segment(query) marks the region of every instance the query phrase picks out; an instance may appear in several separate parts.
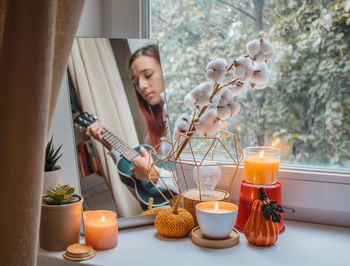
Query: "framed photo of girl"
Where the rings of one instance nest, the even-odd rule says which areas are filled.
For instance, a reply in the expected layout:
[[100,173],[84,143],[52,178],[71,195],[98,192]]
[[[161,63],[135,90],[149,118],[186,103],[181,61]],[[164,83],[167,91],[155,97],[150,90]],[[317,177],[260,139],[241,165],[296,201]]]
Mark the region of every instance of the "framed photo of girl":
[[[110,209],[117,212],[118,217],[134,216],[139,214],[146,209],[150,198],[153,198],[154,206],[161,206],[167,203],[147,178],[148,163],[150,159],[149,151],[163,140],[158,152],[165,153],[169,152],[172,146],[166,107],[166,100],[157,40],[141,39],[76,38],[69,63],[69,74],[71,99],[73,118],[83,130],[75,132],[80,173],[80,182],[83,196],[85,200],[85,209]],[[168,180],[166,186],[162,182],[158,182],[159,186],[169,199],[178,192],[176,185],[172,180]],[[92,115],[98,116],[97,121]]]

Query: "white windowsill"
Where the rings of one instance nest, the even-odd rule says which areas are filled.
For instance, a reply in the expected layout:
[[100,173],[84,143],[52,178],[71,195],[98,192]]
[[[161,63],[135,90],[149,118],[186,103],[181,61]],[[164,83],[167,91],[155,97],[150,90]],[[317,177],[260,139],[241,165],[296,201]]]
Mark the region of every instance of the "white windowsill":
[[[201,265],[205,266],[224,265],[258,265],[262,266],[287,265],[350,265],[350,260],[348,255],[350,248],[350,228],[291,221],[284,221],[286,228],[285,232],[280,235],[276,244],[269,247],[257,247],[248,243],[244,235],[240,233],[240,242],[237,246],[225,249],[209,249],[199,247],[192,243],[190,238],[170,239],[159,236],[153,226],[147,226],[123,230],[119,231],[118,246],[114,249],[106,251],[98,251],[96,256],[90,260],[79,262],[80,265],[102,265],[106,266],[113,265],[150,265],[154,266],[161,265],[173,266]],[[37,266],[77,265],[77,262],[69,261],[63,258],[63,252],[51,252],[39,249]]]

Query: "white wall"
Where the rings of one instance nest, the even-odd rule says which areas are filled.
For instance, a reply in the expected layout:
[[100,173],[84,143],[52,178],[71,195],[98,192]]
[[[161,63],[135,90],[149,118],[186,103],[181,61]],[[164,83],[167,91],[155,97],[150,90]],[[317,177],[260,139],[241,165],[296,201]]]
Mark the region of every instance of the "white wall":
[[51,128],[51,132],[49,136],[53,135],[54,146],[57,147],[62,144],[62,156],[57,163],[62,166],[62,171],[61,184],[68,184],[75,187],[76,191],[80,191],[80,189],[76,159],[75,150],[74,135],[72,125],[72,119],[68,89],[67,78],[65,77],[61,87],[61,92],[57,104],[53,120],[53,123]]
[[141,13],[142,0],[86,0],[85,6],[83,12],[77,34],[80,37],[111,37],[134,38],[140,38],[142,35],[140,14]]
[[79,26],[77,33],[77,36],[84,37],[88,37],[92,36],[101,37],[103,36],[103,22],[102,3],[106,0],[86,0]]
[[142,0],[102,0],[103,20],[102,18],[104,36],[109,37],[136,38],[141,38],[142,36],[141,14],[142,6]]

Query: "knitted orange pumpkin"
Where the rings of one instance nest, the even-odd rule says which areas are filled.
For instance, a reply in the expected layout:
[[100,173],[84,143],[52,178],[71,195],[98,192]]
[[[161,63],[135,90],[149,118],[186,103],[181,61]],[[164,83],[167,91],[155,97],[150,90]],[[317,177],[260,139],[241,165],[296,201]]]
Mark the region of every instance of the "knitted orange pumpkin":
[[266,246],[274,244],[278,240],[279,229],[278,224],[280,221],[281,216],[276,212],[283,212],[281,205],[276,205],[276,201],[271,201],[268,199],[264,188],[259,188],[258,192],[258,196],[252,205],[251,214],[245,225],[244,229],[244,233],[248,241],[253,244],[261,246]]
[[166,237],[182,237],[187,236],[194,226],[194,221],[193,217],[191,213],[184,209],[179,207],[179,205],[182,199],[182,196],[180,196],[175,203],[174,207],[169,208],[162,211],[156,216],[155,221],[155,226],[159,234]]

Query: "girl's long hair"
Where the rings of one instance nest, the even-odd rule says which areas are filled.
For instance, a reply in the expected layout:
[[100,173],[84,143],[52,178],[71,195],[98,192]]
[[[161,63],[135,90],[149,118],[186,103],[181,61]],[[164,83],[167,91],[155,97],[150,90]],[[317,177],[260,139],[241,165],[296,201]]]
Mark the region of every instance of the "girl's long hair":
[[[165,130],[165,122],[163,119],[163,104],[150,105],[141,95],[137,90],[135,85],[134,85],[138,103],[139,107],[144,118],[147,124],[146,133],[148,133],[149,139],[149,144],[154,147],[160,143],[162,137]],[[159,52],[157,45],[149,45],[139,49],[133,53],[129,60],[129,70],[135,60],[141,56],[146,56],[153,57],[160,64]]]

